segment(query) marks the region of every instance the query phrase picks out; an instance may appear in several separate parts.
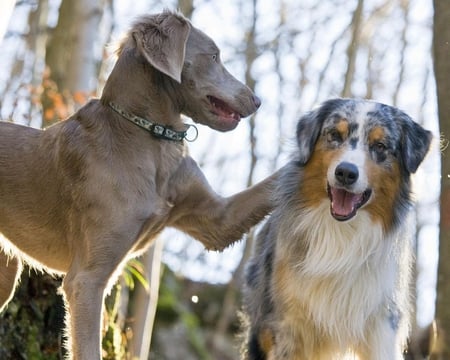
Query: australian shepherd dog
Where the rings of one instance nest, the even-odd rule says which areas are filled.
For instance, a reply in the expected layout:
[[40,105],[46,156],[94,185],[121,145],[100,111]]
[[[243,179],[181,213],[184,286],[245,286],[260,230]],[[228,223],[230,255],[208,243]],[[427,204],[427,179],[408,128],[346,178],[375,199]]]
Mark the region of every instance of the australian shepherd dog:
[[401,360],[409,329],[410,291],[409,287],[412,243],[409,235],[414,228],[407,219],[411,206],[411,174],[415,172],[428,151],[433,136],[398,108],[370,101],[350,99],[332,99],[300,119],[297,128],[297,151],[281,177],[276,195],[277,207],[259,234],[247,271],[244,309],[248,324],[244,358],[252,360],[327,360],[336,359]]

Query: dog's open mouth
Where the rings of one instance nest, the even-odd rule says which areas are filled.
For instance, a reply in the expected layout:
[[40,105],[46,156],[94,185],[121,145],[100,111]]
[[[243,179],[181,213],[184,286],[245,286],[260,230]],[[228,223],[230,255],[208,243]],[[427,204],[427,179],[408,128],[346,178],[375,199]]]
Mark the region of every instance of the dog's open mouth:
[[331,203],[330,208],[331,214],[336,220],[341,221],[345,221],[350,219],[356,215],[357,210],[363,206],[369,199],[371,195],[372,191],[368,189],[362,193],[352,193],[343,189],[328,186],[328,193]]
[[226,121],[231,121],[229,122],[235,123],[239,122],[241,118],[241,116],[238,112],[231,108],[228,104],[221,100],[213,96],[208,95],[210,96],[207,96],[212,106],[212,111],[213,113]]

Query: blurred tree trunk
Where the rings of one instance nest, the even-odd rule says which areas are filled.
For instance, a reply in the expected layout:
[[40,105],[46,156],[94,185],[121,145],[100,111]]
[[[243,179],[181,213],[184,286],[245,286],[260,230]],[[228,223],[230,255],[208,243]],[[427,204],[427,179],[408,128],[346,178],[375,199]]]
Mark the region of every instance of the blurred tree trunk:
[[[449,147],[443,149],[444,154],[441,158],[441,183],[440,216],[439,260],[437,288],[436,317],[441,330],[439,334],[441,338],[439,342],[442,347],[439,354],[434,355],[434,359],[450,359],[450,261],[448,260],[450,257],[450,164]],[[434,66],[437,88],[438,108],[440,131],[446,139],[448,146],[448,140],[450,136],[450,123],[449,119],[450,109],[450,83],[449,79],[450,73],[450,1],[434,0],[434,19],[433,40]]]
[[44,124],[49,125],[66,117],[81,106],[85,104],[89,97],[94,94],[97,83],[97,62],[94,56],[94,47],[99,33],[98,29],[101,21],[104,0],[62,0],[57,25],[47,47],[46,60],[47,71],[44,75],[43,87],[44,89],[41,100],[44,108]]
[[97,39],[104,4],[104,0],[79,0],[75,1],[69,0],[63,0],[60,9],[58,23],[55,29],[54,34],[48,45],[47,50],[46,63],[51,71],[51,77],[56,83],[61,92],[69,91],[72,95],[77,92],[92,93],[96,86],[96,61],[93,56],[95,43]]
[[351,25],[351,29],[352,33],[351,37],[350,42],[347,48],[347,70],[345,76],[344,86],[343,87],[341,97],[352,97],[352,91],[351,87],[354,79],[356,68],[356,59],[359,47],[360,40],[361,26],[363,18],[363,14],[364,0],[358,0],[357,6],[353,14]]
[[[439,352],[439,355],[435,355],[434,359],[446,359],[450,358],[450,264],[448,260],[450,252],[450,158],[444,154],[441,158],[441,191],[440,212],[441,216],[440,223],[438,282],[437,289],[436,316],[440,330],[439,335],[440,338],[439,343],[442,347]],[[447,116],[450,112],[450,84],[449,80],[450,68],[450,28],[448,24],[450,23],[450,2],[446,2],[435,0],[434,5],[435,10],[434,21],[433,43],[434,57],[434,65],[437,87],[438,107],[440,130],[444,137],[446,143],[443,151],[448,154],[448,141],[450,134],[450,123]]]

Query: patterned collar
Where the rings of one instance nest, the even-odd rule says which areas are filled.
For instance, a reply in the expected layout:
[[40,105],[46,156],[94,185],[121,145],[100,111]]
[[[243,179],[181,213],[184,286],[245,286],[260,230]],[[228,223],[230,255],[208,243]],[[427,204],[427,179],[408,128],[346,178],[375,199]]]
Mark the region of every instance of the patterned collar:
[[[176,141],[182,141],[185,139],[190,142],[195,141],[198,136],[198,132],[197,128],[193,125],[186,124],[186,130],[182,131],[178,131],[174,130],[169,127],[160,124],[154,123],[146,119],[125,111],[116,104],[112,102],[109,102],[109,106],[116,112],[126,119],[130,121],[136,125],[146,130],[151,133],[154,137],[167,140]],[[189,128],[192,128],[196,131],[193,137],[189,139],[187,137]]]

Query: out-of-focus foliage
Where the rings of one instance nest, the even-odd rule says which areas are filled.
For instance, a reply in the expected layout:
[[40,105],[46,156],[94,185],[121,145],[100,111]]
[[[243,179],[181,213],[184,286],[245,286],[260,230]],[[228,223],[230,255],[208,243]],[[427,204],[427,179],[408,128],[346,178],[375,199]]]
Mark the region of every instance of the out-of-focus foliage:
[[61,346],[63,342],[62,332],[64,322],[63,301],[61,295],[56,294],[55,290],[62,282],[47,275],[44,282],[36,277],[28,277],[29,269],[25,269],[21,280],[20,287],[16,290],[15,299],[8,307],[6,311],[0,315],[0,359],[29,360],[55,360],[63,358]]

